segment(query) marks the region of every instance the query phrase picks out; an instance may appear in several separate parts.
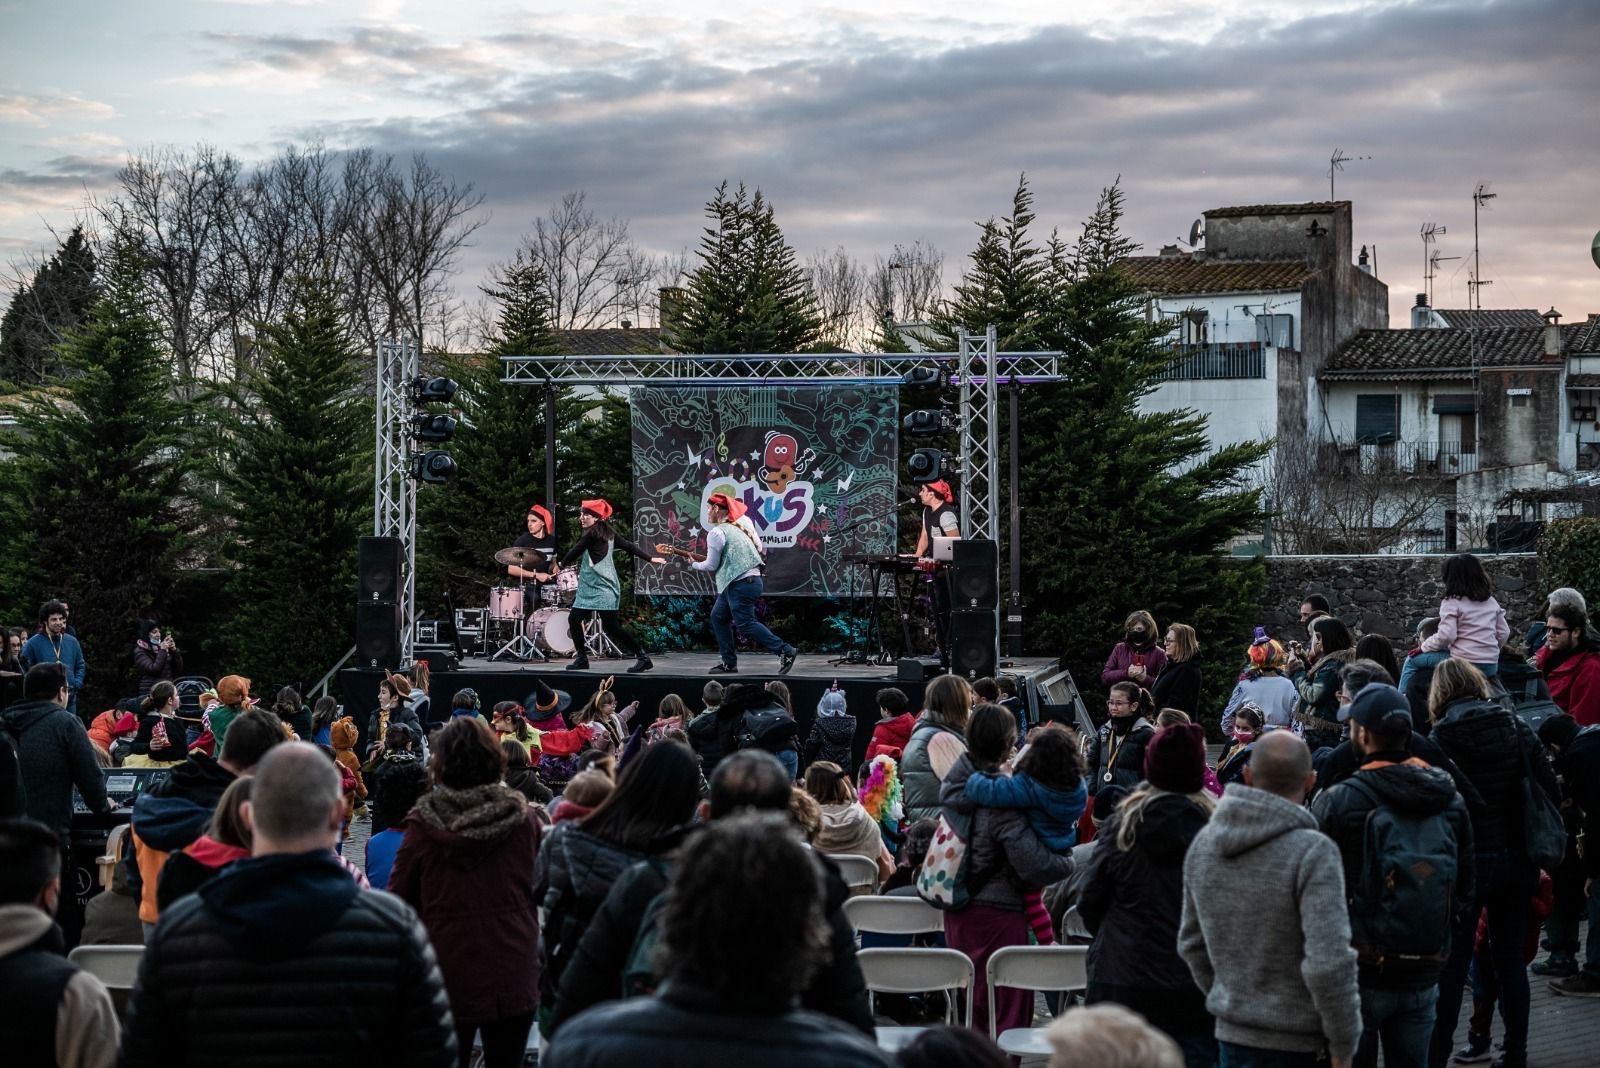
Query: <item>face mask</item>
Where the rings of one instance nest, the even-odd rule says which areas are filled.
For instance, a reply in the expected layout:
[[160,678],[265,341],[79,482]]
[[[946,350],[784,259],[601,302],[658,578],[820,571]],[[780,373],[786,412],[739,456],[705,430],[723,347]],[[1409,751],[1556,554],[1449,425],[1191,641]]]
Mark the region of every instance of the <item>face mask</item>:
[[1248,744],[1252,742],[1256,736],[1255,732],[1249,731],[1241,731],[1235,730],[1234,737],[1237,742],[1241,744]]

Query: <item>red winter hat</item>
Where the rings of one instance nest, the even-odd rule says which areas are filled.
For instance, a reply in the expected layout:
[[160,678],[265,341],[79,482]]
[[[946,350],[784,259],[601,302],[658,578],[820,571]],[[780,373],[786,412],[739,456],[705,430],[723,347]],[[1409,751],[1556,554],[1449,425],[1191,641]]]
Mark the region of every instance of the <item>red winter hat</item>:
[[138,727],[137,717],[130,713],[124,712],[111,729],[113,736],[118,736],[136,731]]
[[542,521],[546,535],[550,534],[553,530],[553,518],[550,512],[543,506],[538,504],[534,504],[529,506],[528,513],[539,516]]
[[605,521],[613,515],[613,507],[605,500],[596,498],[581,501],[582,510],[590,512],[600,519]]
[[727,510],[730,521],[736,521],[746,513],[746,508],[742,500],[723,493],[713,493],[708,499],[708,503],[717,505]]
[[1206,753],[1204,729],[1198,724],[1189,723],[1170,726],[1157,731],[1147,745],[1144,770],[1146,780],[1154,787],[1171,792],[1185,794],[1197,793],[1205,787]]

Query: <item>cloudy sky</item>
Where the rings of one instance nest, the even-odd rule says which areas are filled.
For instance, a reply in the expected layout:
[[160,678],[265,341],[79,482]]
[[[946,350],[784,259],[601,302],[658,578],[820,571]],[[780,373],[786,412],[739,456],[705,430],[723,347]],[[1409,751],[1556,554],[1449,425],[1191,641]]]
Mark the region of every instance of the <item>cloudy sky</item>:
[[[1600,5],[1587,0],[1128,0],[1064,3],[952,0],[545,2],[242,0],[0,0],[0,260],[16,260],[45,245],[90,194],[105,193],[124,154],[150,145],[212,143],[254,160],[314,137],[334,148],[371,145],[400,154],[418,151],[485,194],[490,219],[462,267],[465,291],[565,192],[582,188],[599,213],[625,217],[645,247],[667,253],[697,240],[701,205],[723,177],[764,189],[801,256],[841,244],[864,260],[920,238],[945,250],[949,282],[975,239],[973,221],[1004,212],[1019,172],[1030,175],[1042,224],[1074,229],[1102,186],[1120,174],[1129,198],[1128,232],[1152,251],[1181,235],[1207,207],[1326,198],[1331,150],[1372,158],[1347,164],[1337,195],[1354,200],[1356,243],[1374,245],[1398,325],[1421,282],[1423,221],[1445,225],[1444,253],[1471,256],[1471,189],[1487,179],[1499,195],[1482,222],[1486,306],[1556,307],[1569,318],[1600,311],[1600,278],[1588,251],[1600,221]],[[1436,288],[1439,306],[1466,306],[1466,260],[1447,264]]]

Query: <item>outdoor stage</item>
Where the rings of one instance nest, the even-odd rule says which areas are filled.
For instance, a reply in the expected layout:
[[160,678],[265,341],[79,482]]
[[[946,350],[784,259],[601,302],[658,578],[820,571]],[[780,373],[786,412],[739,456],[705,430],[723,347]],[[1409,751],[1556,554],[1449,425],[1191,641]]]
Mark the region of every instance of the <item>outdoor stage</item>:
[[[448,716],[451,699],[460,688],[470,687],[478,693],[485,716],[498,701],[511,700],[530,705],[537,678],[572,695],[574,709],[584,703],[606,677],[615,675],[614,689],[622,706],[639,699],[640,715],[653,719],[657,703],[670,692],[680,695],[693,713],[701,711],[700,692],[709,679],[760,685],[777,678],[778,656],[766,653],[741,653],[738,675],[708,675],[718,658],[714,652],[671,652],[653,655],[654,669],[637,675],[625,674],[632,658],[592,659],[591,671],[567,671],[563,660],[517,664],[468,658],[454,671],[435,671],[431,677],[431,718],[437,722]],[[835,680],[845,693],[850,713],[857,717],[855,754],[863,755],[878,717],[874,694],[890,685],[906,692],[913,710],[920,709],[925,682],[896,682],[896,667],[873,664],[830,664],[831,656],[802,654],[783,681],[790,688],[803,742],[822,694]],[[1030,719],[1057,718],[1071,722],[1076,718],[1075,687],[1053,658],[1020,657],[1002,661],[1000,673],[1017,678],[1019,691],[1030,706]],[[375,704],[382,670],[346,669],[339,674],[347,709],[363,731]]]

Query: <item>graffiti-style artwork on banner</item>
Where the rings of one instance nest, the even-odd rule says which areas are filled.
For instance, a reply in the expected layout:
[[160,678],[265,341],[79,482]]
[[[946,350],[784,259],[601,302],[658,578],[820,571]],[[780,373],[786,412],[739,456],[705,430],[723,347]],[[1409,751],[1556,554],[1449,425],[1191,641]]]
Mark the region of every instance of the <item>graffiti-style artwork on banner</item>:
[[[898,400],[894,387],[840,386],[806,387],[636,387],[630,391],[635,499],[632,536],[642,545],[665,543],[704,553],[709,522],[707,502],[712,493],[725,492],[742,500],[768,551],[765,595],[825,596],[849,593],[852,578],[843,557],[856,554],[891,554],[895,551]],[[638,569],[635,590],[645,594],[713,594],[711,574],[694,571],[676,556],[665,566]]]

